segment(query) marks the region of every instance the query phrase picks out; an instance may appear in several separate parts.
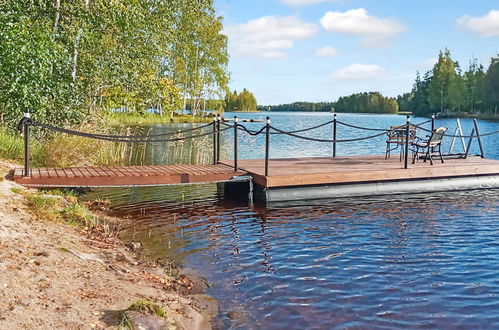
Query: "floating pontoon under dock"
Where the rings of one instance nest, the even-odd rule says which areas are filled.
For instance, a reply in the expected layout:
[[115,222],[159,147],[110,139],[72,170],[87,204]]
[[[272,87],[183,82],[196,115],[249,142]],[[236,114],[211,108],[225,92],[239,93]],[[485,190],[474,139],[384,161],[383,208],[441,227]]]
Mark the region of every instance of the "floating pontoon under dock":
[[[264,172],[264,163],[262,159],[246,160],[239,160],[238,168],[253,177],[253,182],[258,186],[255,190],[256,197],[270,202],[327,198],[415,193],[479,189],[490,189],[499,188],[499,161],[477,157],[469,157],[465,159],[448,159],[442,164],[439,159],[434,159],[434,165],[420,160],[414,164],[410,164],[408,169],[404,169],[404,165],[397,156],[385,160],[383,156],[351,156],[353,157],[270,159],[269,174],[266,178]],[[226,162],[227,166],[231,164],[230,160]]]

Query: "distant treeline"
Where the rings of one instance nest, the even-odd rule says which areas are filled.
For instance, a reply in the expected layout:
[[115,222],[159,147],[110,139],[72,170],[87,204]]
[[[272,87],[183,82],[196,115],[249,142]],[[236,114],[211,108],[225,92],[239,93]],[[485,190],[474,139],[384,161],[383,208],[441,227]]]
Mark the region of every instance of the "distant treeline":
[[397,100],[401,111],[411,111],[417,115],[428,115],[432,113],[441,112],[445,113],[454,112],[480,113],[487,114],[497,114],[497,109],[499,105],[499,55],[491,59],[491,63],[487,70],[475,59],[471,60],[467,70],[463,73],[458,62],[452,60],[450,50],[446,49],[439,54],[438,61],[431,70],[425,73],[422,78],[418,71],[412,91],[398,96]]
[[333,112],[345,112],[368,113],[394,113],[398,112],[398,105],[396,99],[383,96],[380,92],[370,92],[368,93],[358,93],[347,96],[341,97],[335,102],[320,102],[316,103],[310,102],[296,102],[289,104],[284,104],[272,106],[259,106],[258,109],[262,111],[300,111]]
[[234,111],[242,111],[251,112],[257,110],[257,102],[255,96],[250,92],[246,89],[244,89],[239,95],[235,89],[234,92],[227,91],[224,104],[224,110],[229,112]]

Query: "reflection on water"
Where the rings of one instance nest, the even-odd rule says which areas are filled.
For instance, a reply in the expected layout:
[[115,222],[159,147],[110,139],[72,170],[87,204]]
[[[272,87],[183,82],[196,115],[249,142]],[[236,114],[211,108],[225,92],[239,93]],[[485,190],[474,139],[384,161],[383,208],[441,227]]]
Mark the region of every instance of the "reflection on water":
[[[174,260],[188,268],[199,269],[213,285],[207,292],[221,301],[221,313],[218,328],[276,329],[331,328],[499,328],[499,190],[483,191],[343,199],[248,207],[246,203],[236,203],[224,198],[223,191],[214,184],[174,187],[149,187],[95,190],[88,197],[110,199],[112,211],[117,215],[133,217],[133,225],[123,232],[124,239],[143,243],[141,253],[148,258]],[[206,161],[212,155],[210,139],[194,144],[184,144],[181,148],[163,144],[148,145],[139,161],[148,164]],[[292,140],[288,137],[272,135],[271,157],[325,156],[331,154],[331,145]],[[293,130],[316,125],[330,119],[331,114],[272,114],[272,124]],[[341,114],[340,119],[363,126],[385,127],[404,123],[405,117],[390,115],[366,116]],[[384,153],[384,136],[372,141],[338,146],[339,155]],[[263,138],[241,137],[240,158],[255,158],[263,156]],[[499,159],[499,135],[484,140],[487,156]],[[497,130],[499,123],[480,122],[482,133]],[[360,133],[345,129],[338,134],[339,138],[359,137]],[[225,316],[228,311],[241,311],[244,315],[234,321]],[[331,138],[330,128],[324,126],[321,131],[312,136]],[[437,126],[456,127],[451,119],[437,122]],[[172,128],[156,126],[150,134],[157,134]],[[465,134],[471,129],[472,121],[464,120],[463,125]],[[250,128],[260,128],[262,123],[251,123]],[[139,163],[133,158],[136,154],[131,153],[130,163]],[[227,131],[224,138],[229,142],[231,132]],[[237,114],[242,118],[256,115]]]
[[[158,259],[173,258],[186,267],[200,269],[213,285],[208,292],[220,300],[222,313],[219,328],[273,328],[389,327],[492,328],[499,326],[499,280],[496,273],[499,268],[499,190],[483,191],[351,200],[327,200],[289,205],[282,204],[265,208],[231,204],[225,200],[215,185],[184,186],[182,193],[170,187],[94,191],[101,197],[110,199],[116,214],[132,216],[135,224],[124,232],[124,238],[144,243],[143,255]],[[245,317],[234,322],[224,315],[233,310],[244,312]]]

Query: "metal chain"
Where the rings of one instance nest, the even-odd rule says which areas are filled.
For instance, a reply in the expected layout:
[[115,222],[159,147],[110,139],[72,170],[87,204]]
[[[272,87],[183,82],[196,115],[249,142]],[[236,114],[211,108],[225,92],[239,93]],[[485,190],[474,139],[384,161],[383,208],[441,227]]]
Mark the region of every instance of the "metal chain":
[[407,127],[407,123],[406,125],[400,126],[399,128],[392,130],[385,131],[371,136],[364,137],[351,139],[333,140],[325,139],[321,139],[306,137],[283,131],[272,126],[270,128],[282,134],[288,135],[293,137],[298,138],[305,140],[317,142],[339,143],[346,142],[352,142],[371,139],[374,138],[384,135],[388,132],[390,132],[397,131],[406,127]]
[[[192,139],[215,134],[218,132],[212,132],[212,131],[205,133],[183,137],[174,138],[166,139],[162,139],[136,138],[132,136],[123,137],[105,136],[72,130],[67,129],[54,126],[34,121],[32,121],[32,126],[36,126],[62,133],[96,139],[101,140],[117,142],[132,142],[136,143],[149,142],[172,142],[185,140]],[[219,132],[227,130],[233,126],[220,130]]]
[[[458,137],[469,138],[473,136],[469,135],[463,135],[445,134],[445,133],[440,135],[447,137]],[[481,137],[489,136],[491,135],[498,134],[499,132],[499,130],[491,132],[482,134],[481,132],[479,135]],[[430,133],[434,133],[431,130],[427,129],[424,128],[419,125],[413,125],[422,130]],[[476,133],[473,137],[477,137]]]

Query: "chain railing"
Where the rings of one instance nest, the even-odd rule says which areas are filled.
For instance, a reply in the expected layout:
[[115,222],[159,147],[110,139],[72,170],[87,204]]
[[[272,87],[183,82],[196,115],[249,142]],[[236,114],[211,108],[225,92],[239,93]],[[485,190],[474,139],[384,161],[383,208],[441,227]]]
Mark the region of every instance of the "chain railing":
[[[121,143],[135,143],[174,142],[194,139],[211,135],[213,143],[213,164],[220,164],[221,144],[221,133],[233,129],[234,172],[238,172],[238,131],[254,136],[265,134],[265,176],[269,175],[270,138],[272,134],[284,135],[312,142],[333,143],[332,156],[336,158],[337,148],[337,143],[346,143],[369,140],[397,131],[404,131],[405,137],[403,143],[405,157],[404,162],[404,168],[408,168],[409,138],[409,131],[411,127],[415,127],[432,135],[435,133],[435,117],[417,124],[412,124],[409,116],[407,116],[406,124],[388,129],[384,128],[364,127],[337,120],[337,114],[334,114],[334,119],[314,126],[296,130],[286,131],[271,125],[270,117],[266,117],[265,125],[258,130],[252,130],[240,123],[236,115],[230,124],[219,114],[213,117],[213,122],[192,128],[159,134],[147,135],[119,135],[90,133],[59,127],[34,120],[29,113],[25,113],[18,125],[18,130],[24,134],[24,176],[30,176],[30,146],[29,141],[30,127],[38,127],[56,132],[88,138]],[[473,119],[474,127],[470,135],[466,136],[449,134],[443,134],[443,136],[469,138],[465,155],[465,159],[468,155],[472,140],[476,137],[480,148],[481,156],[485,157],[481,138],[499,133],[499,130],[483,134],[479,132],[477,120]],[[337,139],[338,125],[358,130],[380,132],[372,135],[346,139]],[[333,138],[329,139],[310,137],[298,134],[318,129],[330,124],[333,126],[332,132]],[[421,126],[431,122],[431,130]],[[211,126],[211,130],[207,132],[203,130]],[[186,133],[191,135],[182,136]]]

